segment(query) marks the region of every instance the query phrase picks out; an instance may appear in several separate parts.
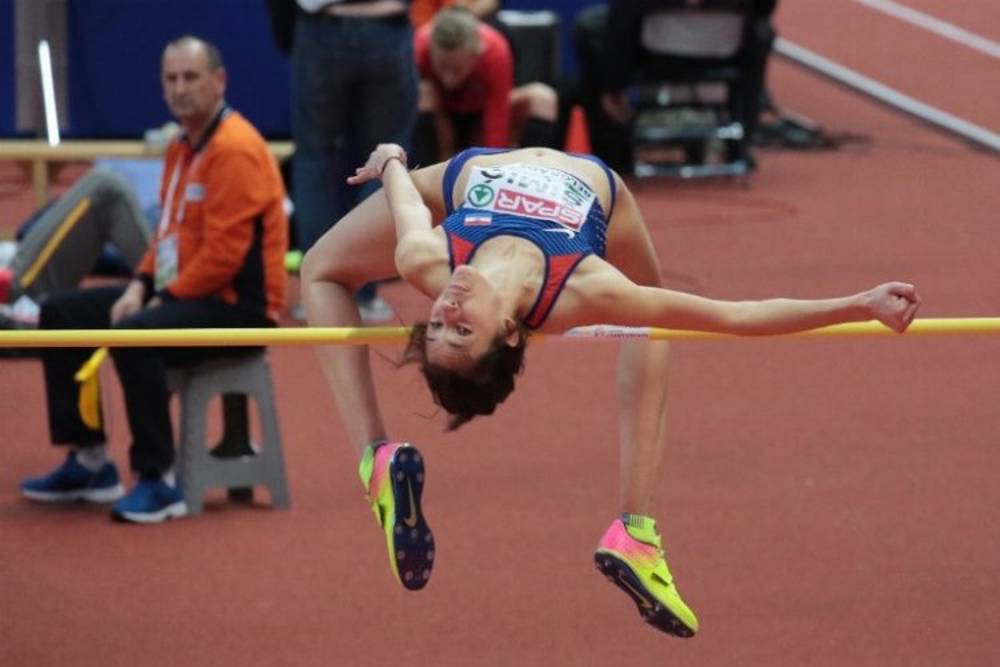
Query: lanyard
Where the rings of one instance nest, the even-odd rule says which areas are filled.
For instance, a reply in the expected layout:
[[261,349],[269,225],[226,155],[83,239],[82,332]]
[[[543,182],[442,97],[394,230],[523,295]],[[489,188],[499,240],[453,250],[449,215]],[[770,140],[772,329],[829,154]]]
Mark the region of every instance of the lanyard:
[[[196,166],[201,157],[200,153],[195,155],[188,165],[186,170],[184,167],[184,159],[182,155],[178,161],[173,170],[164,201],[158,228],[158,238],[163,238],[169,226],[173,212],[175,195],[181,172],[193,173]],[[182,196],[176,215],[178,222],[182,222],[184,214],[186,198]]]

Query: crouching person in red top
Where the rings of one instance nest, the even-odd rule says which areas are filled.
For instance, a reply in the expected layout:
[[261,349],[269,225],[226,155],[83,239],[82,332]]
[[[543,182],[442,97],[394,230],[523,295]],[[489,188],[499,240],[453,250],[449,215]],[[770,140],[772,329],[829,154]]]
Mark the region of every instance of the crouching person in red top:
[[[127,287],[111,286],[55,292],[41,304],[40,329],[147,329],[275,326],[283,304],[285,275],[283,261],[288,239],[283,186],[278,168],[263,138],[247,120],[225,104],[226,74],[217,47],[201,39],[187,35],[167,44],[162,56],[161,77],[165,102],[184,130],[167,149],[160,193],[163,212],[150,246]],[[230,354],[246,353],[247,348],[120,348],[110,350],[124,395],[131,440],[129,461],[136,483],[127,495],[106,449],[106,436],[99,419],[83,421],[79,405],[80,385],[73,377],[95,350],[79,348],[48,348],[42,353],[52,443],[70,447],[66,460],[50,474],[21,483],[22,494],[32,500],[114,502],[111,513],[116,520],[153,523],[186,515],[187,509],[173,473],[174,451],[166,368]]]
[[415,34],[415,59],[421,79],[418,102],[418,116],[414,139],[417,162],[424,165],[447,159],[460,150],[474,145],[487,147],[536,146],[555,147],[558,98],[556,91],[545,83],[533,82],[514,87],[513,54],[506,38],[497,30],[483,22],[464,7],[449,7],[439,11],[432,22],[421,27]]

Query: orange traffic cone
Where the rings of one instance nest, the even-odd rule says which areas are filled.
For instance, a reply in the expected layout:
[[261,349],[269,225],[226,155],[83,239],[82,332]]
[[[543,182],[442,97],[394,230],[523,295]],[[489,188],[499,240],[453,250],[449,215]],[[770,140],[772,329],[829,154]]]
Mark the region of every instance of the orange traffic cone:
[[564,147],[567,152],[578,153],[591,153],[592,149],[585,115],[581,106],[577,105],[572,108],[567,128]]

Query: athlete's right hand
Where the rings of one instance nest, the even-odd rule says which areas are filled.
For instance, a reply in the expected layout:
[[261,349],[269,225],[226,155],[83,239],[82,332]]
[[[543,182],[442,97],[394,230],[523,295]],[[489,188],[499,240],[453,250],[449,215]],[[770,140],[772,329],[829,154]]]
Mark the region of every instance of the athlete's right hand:
[[348,184],[357,185],[372,180],[380,179],[389,161],[398,159],[405,168],[407,164],[407,156],[405,150],[397,144],[380,144],[371,153],[365,165],[356,168],[355,174],[347,179]]

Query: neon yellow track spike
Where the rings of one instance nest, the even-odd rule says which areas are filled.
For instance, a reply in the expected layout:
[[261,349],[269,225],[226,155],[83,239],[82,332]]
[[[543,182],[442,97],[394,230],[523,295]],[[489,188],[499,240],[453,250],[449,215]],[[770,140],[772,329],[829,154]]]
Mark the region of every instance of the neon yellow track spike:
[[424,483],[424,467],[422,455],[417,449],[406,443],[388,443],[366,448],[359,466],[359,473],[377,521],[384,532],[391,568],[396,579],[408,590],[420,590],[429,580],[435,557],[433,535],[423,516],[420,502]]

